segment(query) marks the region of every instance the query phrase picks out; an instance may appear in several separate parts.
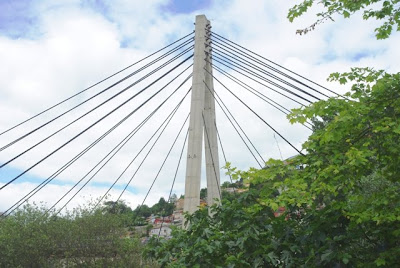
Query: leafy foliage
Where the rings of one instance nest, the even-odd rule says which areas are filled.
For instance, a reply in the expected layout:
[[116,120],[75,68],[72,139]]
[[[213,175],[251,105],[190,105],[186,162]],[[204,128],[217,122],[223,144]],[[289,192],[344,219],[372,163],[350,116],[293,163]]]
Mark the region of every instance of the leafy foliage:
[[122,220],[119,216],[111,213],[104,213],[104,207],[93,211],[90,206],[76,209],[62,216],[56,216],[51,213],[46,213],[47,208],[29,204],[6,218],[0,220],[0,267],[144,267],[151,267],[151,263],[143,262],[141,257],[142,247],[138,238],[123,238],[127,233]]
[[116,202],[114,201],[105,201],[103,207],[103,211],[104,211],[111,214],[124,214],[132,212],[132,210],[124,201],[120,200]]
[[[333,257],[338,261],[347,253],[346,261],[353,261],[357,264],[369,265],[383,263],[395,265],[400,259],[399,241],[400,229],[400,184],[399,180],[400,146],[400,74],[390,74],[370,69],[353,68],[351,72],[342,74],[334,73],[329,79],[343,83],[353,81],[352,92],[347,94],[348,99],[333,98],[326,101],[321,101],[305,108],[296,110],[289,116],[291,122],[302,122],[307,119],[321,118],[328,115],[332,118],[321,128],[315,130],[303,147],[307,152],[307,156],[299,156],[290,164],[272,162],[273,168],[265,170],[261,178],[268,178],[275,181],[270,191],[281,189],[281,193],[274,199],[269,198],[269,191],[261,199],[264,203],[275,202],[286,207],[297,206],[305,216],[303,220],[311,219],[309,226],[315,228],[310,230],[310,234],[321,233],[320,225],[315,225],[315,216],[328,222],[331,226],[340,226],[338,234],[333,236],[334,229],[323,231],[330,242],[329,248],[336,248],[332,252],[340,255]],[[301,171],[292,173],[293,168],[300,165],[304,167]],[[324,249],[321,245],[310,250]],[[247,177],[254,177],[249,172]]]
[[162,197],[161,197],[158,203],[154,204],[151,210],[153,214],[164,216],[171,215],[173,212],[174,207],[174,203],[170,202],[168,202]]
[[149,207],[146,205],[139,206],[133,211],[133,215],[132,217],[135,221],[134,225],[144,225],[146,224],[145,219],[146,218],[153,214],[165,217],[163,216],[168,216],[172,214],[174,209],[174,203],[176,199],[176,195],[173,195],[173,199],[172,197],[169,203],[162,197],[160,198],[158,202],[151,207]]
[[311,0],[303,0],[300,4],[296,5],[289,10],[288,17],[291,22],[296,18],[304,14],[316,3],[322,5],[324,9],[323,12],[317,14],[318,20],[310,26],[304,29],[298,30],[297,33],[301,34],[305,34],[327,20],[333,20],[334,15],[338,14],[346,18],[348,18],[358,11],[363,11],[363,19],[367,20],[372,18],[383,21],[383,24],[379,27],[375,29],[377,39],[384,39],[389,37],[393,31],[400,31],[400,7],[399,0],[323,0],[319,1]]
[[175,230],[171,240],[153,240],[147,250],[148,255],[159,260],[162,265],[168,267],[361,267],[389,266],[394,267],[400,263],[400,104],[400,74],[388,74],[382,71],[354,68],[348,73],[331,75],[330,79],[344,83],[353,82],[352,91],[343,98],[331,98],[294,111],[288,118],[294,123],[309,120],[320,123],[303,147],[307,154],[284,161],[270,159],[264,168],[240,171],[227,165],[228,172],[234,179],[244,178],[246,183],[250,183],[249,191],[229,201],[224,200],[222,206],[213,208],[212,218],[205,208],[187,217],[190,224],[187,230]]
[[170,240],[162,240],[152,239],[147,248],[147,255],[158,259],[163,266],[180,267],[250,267],[254,264],[261,265],[271,265],[276,264],[279,257],[275,255],[274,251],[282,251],[282,254],[292,254],[287,252],[284,246],[277,243],[274,245],[262,243],[265,241],[270,241],[273,237],[273,228],[270,224],[277,224],[277,221],[272,222],[273,212],[270,208],[264,207],[259,211],[250,211],[245,208],[255,203],[256,197],[256,193],[252,191],[241,195],[237,199],[230,202],[224,200],[223,206],[217,207],[212,207],[212,212],[214,216],[210,218],[208,208],[203,208],[186,218],[191,222],[187,230],[179,229],[175,229],[172,234],[173,238]]

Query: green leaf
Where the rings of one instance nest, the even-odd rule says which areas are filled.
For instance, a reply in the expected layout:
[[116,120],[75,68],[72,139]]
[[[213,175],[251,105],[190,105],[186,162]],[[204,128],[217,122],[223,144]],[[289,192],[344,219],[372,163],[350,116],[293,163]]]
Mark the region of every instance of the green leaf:
[[377,258],[379,259],[375,260],[375,264],[378,266],[382,266],[386,265],[386,261],[384,259],[380,258]]

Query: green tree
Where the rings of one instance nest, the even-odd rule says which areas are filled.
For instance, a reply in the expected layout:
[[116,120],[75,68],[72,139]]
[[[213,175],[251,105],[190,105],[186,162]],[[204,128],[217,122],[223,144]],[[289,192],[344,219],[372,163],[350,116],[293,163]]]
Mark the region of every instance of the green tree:
[[123,200],[119,200],[117,201],[105,201],[103,205],[103,208],[105,212],[113,214],[124,214],[131,213],[132,211],[132,210]]
[[133,212],[134,216],[139,218],[140,217],[146,218],[152,215],[152,209],[146,205],[145,204],[141,206],[137,206],[137,207]]
[[207,198],[207,188],[202,188],[200,191],[200,198],[204,200],[208,199]]
[[[346,96],[350,99],[334,98],[319,102],[305,108],[294,110],[289,117],[292,123],[328,116],[332,118],[321,127],[315,130],[303,147],[308,153],[304,156],[298,156],[289,163],[271,159],[267,164],[269,168],[261,170],[250,170],[239,175],[247,178],[254,184],[263,184],[260,196],[260,204],[274,208],[285,207],[290,218],[300,217],[302,226],[297,236],[306,241],[307,251],[311,253],[306,259],[317,265],[333,265],[351,263],[356,266],[368,266],[384,264],[392,266],[400,261],[399,239],[400,233],[400,185],[399,179],[400,147],[400,74],[388,74],[382,71],[354,68],[351,72],[343,74],[332,74],[331,79],[344,83],[353,81],[352,91]],[[299,164],[305,167],[300,171],[295,169]]]
[[224,181],[226,182],[222,183],[221,187],[222,189],[231,187],[231,183],[228,181]]
[[269,160],[266,168],[241,171],[226,166],[233,178],[244,178],[250,185],[250,191],[230,201],[223,200],[223,206],[214,208],[213,218],[209,217],[206,208],[188,217],[191,226],[186,230],[176,230],[173,234],[174,238],[169,241],[152,241],[149,255],[159,260],[162,265],[174,267],[190,266],[207,267],[211,265],[226,267],[266,267],[270,266],[291,267],[367,267],[382,266],[393,267],[400,263],[400,119],[400,74],[388,74],[382,71],[355,68],[349,73],[332,75],[330,79],[345,83],[349,81],[353,83],[351,92],[344,98],[331,98],[294,111],[289,117],[291,122],[304,122],[309,119],[320,120],[327,117],[303,145],[306,155],[293,158],[289,161]]
[[[275,256],[274,249],[267,244],[264,248],[265,243],[273,237],[271,226],[271,218],[273,218],[273,211],[265,206],[261,213],[254,214],[245,208],[255,203],[257,194],[253,192],[247,192],[231,202],[224,200],[223,206],[212,208],[214,217],[210,217],[207,208],[203,208],[186,218],[191,222],[187,230],[181,229],[174,229],[170,240],[152,238],[149,243],[146,253],[148,257],[158,259],[162,266],[175,267],[257,267],[257,265],[266,265],[271,266],[277,263],[278,258]],[[276,251],[283,250],[283,248],[277,248]]]
[[135,224],[134,219],[135,221],[134,213],[130,207],[123,200],[120,200],[116,201],[106,201],[103,203],[103,207],[102,209],[104,213],[115,215],[119,217],[123,226],[127,227],[131,227],[135,226]]
[[52,241],[48,232],[47,227],[49,223],[49,218],[46,217],[44,208],[31,205],[27,205],[22,209],[18,210],[15,214],[6,218],[0,220],[0,250],[1,254],[0,263],[0,267],[38,267],[43,266],[47,263],[47,258],[51,255],[52,249],[55,245],[54,241]]
[[289,10],[288,17],[291,22],[296,18],[304,14],[315,4],[319,4],[323,7],[323,11],[317,14],[318,19],[310,26],[306,28],[298,30],[297,33],[301,34],[305,34],[327,20],[334,20],[334,15],[339,15],[345,18],[351,17],[354,13],[363,11],[363,20],[374,19],[383,21],[383,24],[379,27],[375,29],[377,39],[384,39],[389,37],[393,31],[400,31],[400,5],[399,0],[323,0],[319,1],[311,0],[303,0],[300,4],[296,5]]
[[151,207],[152,214],[164,216],[168,216],[172,214],[174,209],[174,203],[172,202],[167,202],[162,196],[157,203]]
[[6,218],[0,220],[0,267],[144,267],[157,267],[150,262],[142,260],[142,247],[138,237],[124,237],[128,234],[122,220],[118,215],[104,212],[104,208],[93,209],[92,205],[77,208],[60,216],[55,216],[53,211],[47,214],[47,208],[28,204]]

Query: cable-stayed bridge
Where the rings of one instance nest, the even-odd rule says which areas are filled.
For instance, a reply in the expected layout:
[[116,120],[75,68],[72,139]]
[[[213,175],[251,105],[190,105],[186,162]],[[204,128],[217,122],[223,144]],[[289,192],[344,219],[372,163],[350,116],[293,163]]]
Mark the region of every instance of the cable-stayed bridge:
[[[274,135],[277,146],[267,150],[280,150],[279,145],[289,147],[293,154],[301,154],[301,148],[290,140],[288,133],[281,132],[271,119],[257,108],[277,110],[283,122],[291,108],[305,106],[338,94],[236,43],[213,31],[209,22],[204,16],[197,16],[194,31],[136,62],[27,119],[0,132],[0,198],[12,185],[25,180],[38,169],[45,168],[48,175],[23,195],[16,196],[16,200],[2,215],[8,216],[26,202],[64,176],[75,176],[74,184],[65,188],[64,192],[54,193],[58,200],[49,206],[49,211],[55,209],[60,213],[80,194],[98,179],[107,168],[112,167],[112,172],[106,174],[112,182],[100,182],[108,188],[96,202],[100,204],[111,191],[118,191],[116,202],[132,189],[130,185],[136,181],[146,181],[150,185],[140,205],[145,203],[165,170],[169,168],[171,180],[168,189],[170,199],[177,181],[183,179],[181,172],[185,170],[185,210],[191,212],[198,208],[203,153],[204,149],[209,200],[210,204],[220,197],[220,163],[235,162],[229,155],[230,149],[241,148],[240,154],[253,159],[254,166],[262,168],[269,155],[260,150],[250,134],[256,122]],[[11,176],[5,169],[23,161],[24,169]],[[235,136],[242,145],[226,143],[232,138],[222,135],[229,126],[230,136]],[[246,113],[249,119],[240,121],[234,112]],[[300,127],[311,133],[312,123],[306,122]],[[151,177],[140,175],[146,169],[151,171]],[[119,161],[128,157],[119,158],[122,153],[129,157],[129,161]],[[75,146],[78,140],[82,146]],[[261,138],[266,134],[259,132]],[[170,164],[172,158],[176,163]]]

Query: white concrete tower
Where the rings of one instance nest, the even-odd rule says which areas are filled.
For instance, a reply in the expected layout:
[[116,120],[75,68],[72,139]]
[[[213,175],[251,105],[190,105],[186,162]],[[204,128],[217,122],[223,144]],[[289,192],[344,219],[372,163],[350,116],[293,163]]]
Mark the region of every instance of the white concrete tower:
[[[215,102],[213,81],[211,61],[211,38],[206,41],[207,46],[206,51],[205,82],[206,86],[205,90],[204,115],[205,126],[204,127],[204,136],[206,168],[207,188],[207,204],[210,206],[216,203],[220,204],[221,195],[220,182],[220,173],[217,135],[216,124]],[[211,25],[208,24],[208,31],[211,31]],[[214,200],[218,198],[218,201]]]
[[200,188],[201,174],[203,135],[204,132],[204,141],[206,160],[206,173],[207,179],[208,205],[214,204],[216,199],[220,200],[220,176],[217,138],[215,122],[215,104],[213,82],[212,72],[210,55],[211,51],[209,46],[208,31],[210,27],[210,23],[204,15],[196,15],[194,57],[190,116],[188,145],[185,188],[184,212],[192,213],[197,210],[200,204]]

